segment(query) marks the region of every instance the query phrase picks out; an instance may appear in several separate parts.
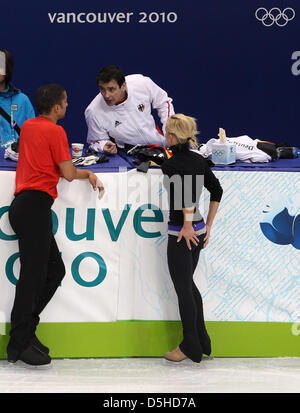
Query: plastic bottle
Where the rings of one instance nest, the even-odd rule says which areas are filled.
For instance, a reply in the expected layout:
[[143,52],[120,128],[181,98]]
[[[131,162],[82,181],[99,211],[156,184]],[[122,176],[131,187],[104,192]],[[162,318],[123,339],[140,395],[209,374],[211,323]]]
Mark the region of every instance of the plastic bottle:
[[279,147],[275,150],[277,151],[278,159],[291,159],[295,158],[300,157],[300,149],[296,147]]

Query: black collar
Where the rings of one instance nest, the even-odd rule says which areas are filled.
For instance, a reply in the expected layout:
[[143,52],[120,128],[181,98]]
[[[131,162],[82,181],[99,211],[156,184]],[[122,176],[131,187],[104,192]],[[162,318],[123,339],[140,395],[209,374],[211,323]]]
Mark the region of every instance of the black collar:
[[177,153],[179,153],[186,152],[190,150],[190,147],[188,142],[187,142],[183,144],[178,144],[170,146],[170,148],[169,148],[172,152],[173,155]]

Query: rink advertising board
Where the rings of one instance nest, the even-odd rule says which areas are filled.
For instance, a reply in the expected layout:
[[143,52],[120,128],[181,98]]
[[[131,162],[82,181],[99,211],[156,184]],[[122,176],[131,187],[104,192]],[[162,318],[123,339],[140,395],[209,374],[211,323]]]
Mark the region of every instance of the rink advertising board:
[[[101,201],[85,181],[68,182],[61,180],[58,186],[59,196],[53,206],[53,230],[66,267],[66,275],[54,298],[42,314],[42,329],[62,328],[65,323],[69,326],[66,332],[90,329],[95,334],[102,329],[111,331],[103,340],[108,344],[118,329],[130,330],[126,339],[135,343],[132,348],[124,346],[130,352],[140,340],[149,339],[150,331],[157,329],[165,331],[164,339],[180,336],[180,327],[177,298],[169,276],[166,255],[168,218],[161,172],[153,169],[146,174],[140,174],[133,170],[128,172],[98,174],[108,191]],[[227,334],[232,328],[242,351],[249,351],[248,344],[242,340],[244,336],[262,328],[271,336],[278,333],[277,329],[284,330],[285,343],[291,342],[292,347],[299,340],[300,302],[299,275],[299,193],[300,179],[298,173],[215,171],[224,189],[224,196],[213,229],[209,246],[203,251],[194,277],[203,298],[206,320],[214,335]],[[17,239],[9,225],[7,210],[13,196],[13,191],[1,190],[0,229],[1,275],[0,280],[2,325],[8,323],[18,276],[19,264]],[[4,188],[10,180],[13,188],[14,172],[0,172]],[[204,192],[200,206],[205,217],[208,209],[208,194]],[[157,342],[150,351],[160,351],[160,346]],[[256,352],[265,348],[265,344],[259,343]],[[143,339],[140,333],[144,328],[147,333]],[[291,351],[287,345],[281,352]]]

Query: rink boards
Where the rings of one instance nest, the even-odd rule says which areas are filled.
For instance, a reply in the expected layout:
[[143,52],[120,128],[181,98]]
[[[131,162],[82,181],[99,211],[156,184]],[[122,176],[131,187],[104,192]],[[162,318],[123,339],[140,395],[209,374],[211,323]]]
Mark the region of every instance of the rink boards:
[[[167,234],[166,230],[168,217],[166,198],[159,169],[143,174],[124,170],[117,173],[97,174],[107,190],[101,201],[85,181],[68,182],[61,180],[58,186],[59,196],[53,206],[53,230],[66,266],[66,275],[54,298],[42,314],[38,334],[51,348],[52,357],[108,357],[159,356],[177,344],[181,336],[177,299],[168,272],[166,257]],[[213,356],[300,356],[299,223],[300,202],[299,197],[300,182],[298,173],[215,171],[225,193],[212,231],[210,244],[202,253],[194,278],[203,298],[207,328],[213,340]],[[8,221],[7,211],[13,196],[15,172],[0,171],[0,254],[0,357],[4,358],[9,328],[9,320],[19,268],[18,245]],[[204,192],[200,207],[205,217],[208,207],[208,193]]]

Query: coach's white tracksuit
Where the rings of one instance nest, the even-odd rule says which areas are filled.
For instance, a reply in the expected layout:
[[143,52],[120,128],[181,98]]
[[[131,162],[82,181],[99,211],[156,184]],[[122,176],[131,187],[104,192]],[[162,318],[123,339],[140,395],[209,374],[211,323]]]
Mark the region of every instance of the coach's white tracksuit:
[[85,111],[85,116],[88,128],[87,142],[95,149],[102,151],[105,144],[111,137],[115,139],[116,145],[123,148],[125,143],[130,145],[143,144],[150,144],[165,145],[165,138],[159,132],[156,127],[155,121],[151,113],[151,108],[156,109],[164,130],[166,121],[168,117],[174,114],[174,109],[172,103],[172,99],[168,97],[167,93],[152,81],[151,79],[140,74],[126,76],[126,81],[128,97],[123,103],[112,106],[107,105],[100,92],[89,105]]

